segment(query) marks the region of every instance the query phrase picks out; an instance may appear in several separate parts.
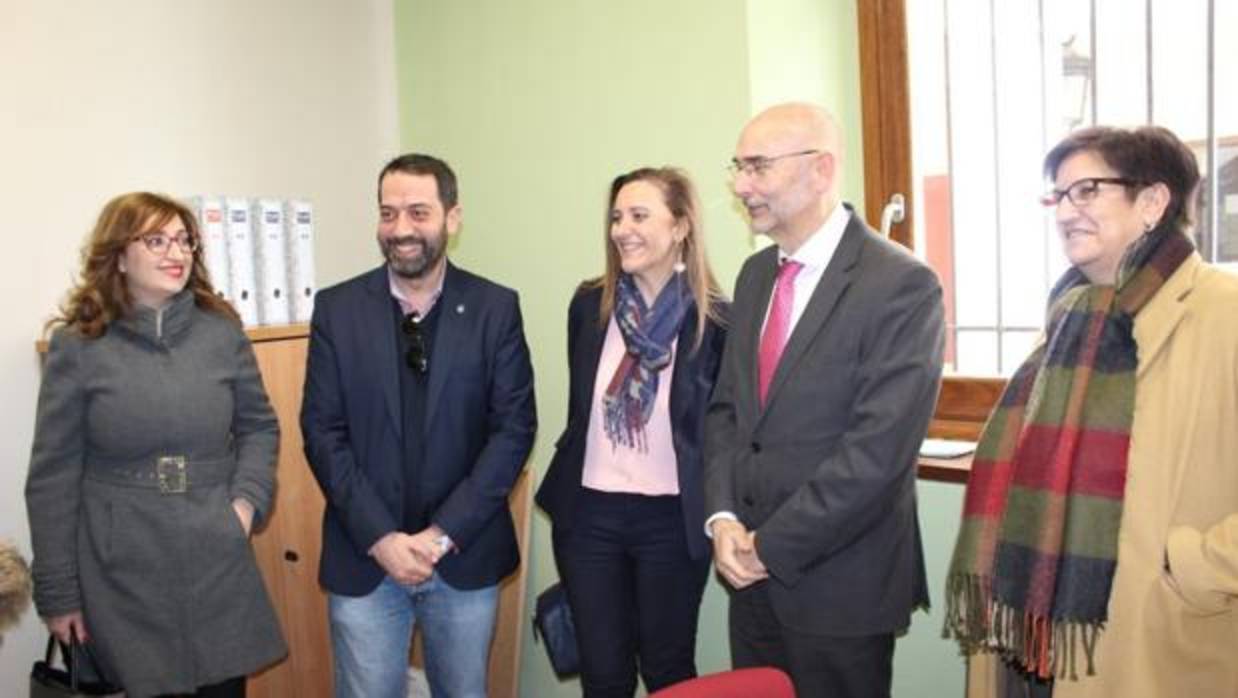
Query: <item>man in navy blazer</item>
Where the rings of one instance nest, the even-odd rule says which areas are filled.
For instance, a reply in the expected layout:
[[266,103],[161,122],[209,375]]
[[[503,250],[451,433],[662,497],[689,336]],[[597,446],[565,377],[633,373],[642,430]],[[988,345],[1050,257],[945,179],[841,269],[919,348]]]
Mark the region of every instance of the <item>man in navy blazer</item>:
[[890,695],[894,634],[907,627],[912,609],[929,603],[915,499],[917,455],[937,399],[944,343],[942,292],[935,273],[906,250],[874,234],[838,196],[844,161],[840,128],[827,112],[811,105],[786,103],[761,112],[742,131],[733,161],[734,190],[749,215],[751,228],[777,243],[747,259],[736,282],[730,331],[706,423],[705,508],[718,570],[732,587],[729,615],[732,659],[737,666],[774,665],[789,671],[800,697],[864,698]]
[[337,698],[404,697],[412,625],[422,626],[428,679],[434,696],[484,696],[488,653],[496,615],[498,582],[517,567],[520,557],[506,499],[532,447],[536,425],[532,370],[516,293],[448,263],[445,253],[448,238],[458,230],[461,215],[455,175],[446,163],[429,155],[411,154],[394,159],[380,172],[378,242],[385,265],[318,293],[312,322],[301,423],[307,458],[326,499],[319,579],[328,593]]

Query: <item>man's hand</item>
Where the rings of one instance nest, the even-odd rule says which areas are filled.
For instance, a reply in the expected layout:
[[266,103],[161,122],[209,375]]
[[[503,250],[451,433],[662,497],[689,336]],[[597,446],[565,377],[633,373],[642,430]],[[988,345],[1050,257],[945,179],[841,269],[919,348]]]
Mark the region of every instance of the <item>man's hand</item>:
[[726,581],[735,589],[742,589],[768,577],[768,573],[757,557],[755,549],[755,534],[748,532],[741,522],[727,519],[717,519],[710,525],[714,548],[715,566]]
[[445,531],[433,524],[410,537],[410,543],[416,555],[433,567],[449,549],[441,544],[445,536]]
[[749,569],[761,575],[761,579],[769,576],[767,569],[760,559],[758,553],[756,543],[756,531],[751,531],[747,533],[747,552],[741,556],[741,560],[746,563]]
[[251,534],[253,519],[255,514],[255,510],[252,504],[248,500],[238,497],[232,500],[232,507],[240,521],[244,531],[247,536]]
[[392,579],[403,584],[418,584],[429,578],[433,571],[433,562],[422,558],[418,553],[413,541],[415,537],[398,531],[392,531],[381,538],[370,548],[369,553]]
[[86,643],[89,639],[82,612],[77,611],[44,619],[50,633],[56,637],[58,641],[66,645],[71,644],[71,633],[79,643]]

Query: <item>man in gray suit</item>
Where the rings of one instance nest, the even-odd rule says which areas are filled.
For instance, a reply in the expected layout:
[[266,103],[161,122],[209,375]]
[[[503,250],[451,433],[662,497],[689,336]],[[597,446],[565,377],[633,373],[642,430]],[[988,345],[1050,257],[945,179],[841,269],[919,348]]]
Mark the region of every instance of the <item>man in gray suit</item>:
[[782,104],[760,113],[742,131],[732,163],[734,191],[749,215],[751,228],[777,244],[750,256],[737,277],[730,330],[706,426],[706,527],[713,540],[716,568],[732,588],[729,620],[732,662],[736,667],[773,665],[790,673],[800,698],[889,696],[895,633],[907,627],[912,611],[929,603],[916,510],[915,487],[917,453],[935,405],[941,373],[944,336],[942,293],[936,274],[907,251],[875,234],[837,194],[845,162],[839,125],[824,109],[806,104]]

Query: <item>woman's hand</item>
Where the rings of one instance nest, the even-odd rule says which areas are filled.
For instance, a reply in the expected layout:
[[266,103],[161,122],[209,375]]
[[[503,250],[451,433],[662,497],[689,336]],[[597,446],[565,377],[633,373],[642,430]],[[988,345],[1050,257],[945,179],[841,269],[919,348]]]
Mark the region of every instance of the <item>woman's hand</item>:
[[79,643],[86,643],[89,639],[84,620],[83,615],[79,610],[66,614],[44,619],[50,633],[54,635],[60,642],[66,645],[71,644],[71,638],[75,637]]
[[250,533],[255,512],[254,506],[247,500],[239,497],[232,500],[232,506],[240,522],[247,537]]

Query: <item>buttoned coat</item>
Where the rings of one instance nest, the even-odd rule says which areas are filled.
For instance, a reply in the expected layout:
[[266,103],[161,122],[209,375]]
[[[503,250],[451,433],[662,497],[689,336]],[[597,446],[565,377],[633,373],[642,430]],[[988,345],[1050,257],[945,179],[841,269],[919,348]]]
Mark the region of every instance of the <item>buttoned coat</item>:
[[942,291],[935,273],[904,249],[880,237],[852,213],[838,246],[790,336],[771,382],[765,406],[760,405],[757,389],[758,346],[777,271],[778,250],[772,246],[748,258],[737,279],[730,328],[717,384],[706,421],[706,514],[729,510],[756,536],[757,553],[770,572],[768,597],[778,622],[788,628],[817,635],[856,636],[888,633],[908,626],[910,611],[929,602],[915,497],[917,458],[938,394],[944,342]]
[[[240,496],[255,506],[257,523],[270,509],[275,483],[274,471],[279,431],[248,339],[234,321],[196,307],[186,290],[161,311],[141,308],[112,323],[102,336],[91,340],[63,327],[52,335],[40,391],[26,496],[34,553],[35,600],[44,618],[81,610],[96,655],[111,680],[120,682],[130,696],[192,692],[196,687],[251,673],[285,655],[286,648],[249,541],[230,502]],[[185,458],[187,491],[164,495],[154,484],[155,461],[163,455]]]
[[[1108,620],[1096,643],[1094,675],[1055,681],[1054,698],[1238,698],[1238,277],[1203,263],[1196,253],[1182,264],[1135,318],[1134,334],[1138,347],[1135,402],[1115,575],[1108,605]],[[995,694],[985,681],[992,659],[974,660],[971,696]]]

